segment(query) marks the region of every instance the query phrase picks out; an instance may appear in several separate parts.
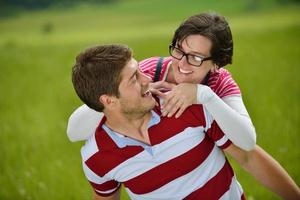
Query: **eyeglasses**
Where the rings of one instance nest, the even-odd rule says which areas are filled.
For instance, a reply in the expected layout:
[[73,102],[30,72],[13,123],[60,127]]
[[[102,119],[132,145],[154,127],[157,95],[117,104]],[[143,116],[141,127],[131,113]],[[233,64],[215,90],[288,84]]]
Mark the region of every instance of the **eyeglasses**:
[[180,49],[172,45],[169,45],[169,54],[174,58],[180,60],[185,56],[186,56],[187,60],[187,62],[191,65],[198,67],[200,67],[203,62],[207,60],[212,60],[212,57],[203,57],[191,54],[188,54],[184,52]]

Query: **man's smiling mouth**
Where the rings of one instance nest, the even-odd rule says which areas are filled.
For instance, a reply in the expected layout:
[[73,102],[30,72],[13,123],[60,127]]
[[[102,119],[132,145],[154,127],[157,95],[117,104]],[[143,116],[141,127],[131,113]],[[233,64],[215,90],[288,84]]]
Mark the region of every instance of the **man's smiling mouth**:
[[149,90],[145,91],[142,95],[142,97],[147,97],[152,95],[153,94],[149,91],[151,90]]

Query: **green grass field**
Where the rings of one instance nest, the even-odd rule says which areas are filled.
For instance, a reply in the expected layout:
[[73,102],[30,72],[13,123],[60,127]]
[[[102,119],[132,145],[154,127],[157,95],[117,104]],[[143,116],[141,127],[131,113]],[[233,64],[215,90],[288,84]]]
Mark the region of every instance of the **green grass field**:
[[[213,10],[226,15],[232,27],[235,45],[233,66],[227,66],[242,89],[244,101],[257,130],[258,144],[270,153],[288,172],[299,185],[300,181],[300,141],[298,137],[300,130],[300,89],[300,47],[300,7],[295,5],[279,6],[273,1],[267,0],[260,3],[258,8],[253,10],[248,1],[216,0],[207,2],[190,0],[184,1],[159,0],[147,1],[129,0],[131,1],[121,1],[117,4],[100,6],[79,6],[68,10],[56,9],[20,14],[10,18],[0,19],[0,89],[1,93],[0,104],[0,200],[35,200],[39,199],[48,200],[70,199],[75,200],[91,199],[91,189],[85,178],[81,169],[80,147],[82,143],[70,143],[66,136],[66,126],[68,117],[73,110],[81,104],[72,87],[71,80],[71,68],[76,55],[83,49],[89,46],[101,43],[126,43],[133,49],[138,60],[151,56],[167,55],[167,48],[176,27],[185,17],[202,11]],[[280,199],[264,188],[233,162],[237,176],[245,191],[248,199]],[[129,199],[124,192],[122,199]]]

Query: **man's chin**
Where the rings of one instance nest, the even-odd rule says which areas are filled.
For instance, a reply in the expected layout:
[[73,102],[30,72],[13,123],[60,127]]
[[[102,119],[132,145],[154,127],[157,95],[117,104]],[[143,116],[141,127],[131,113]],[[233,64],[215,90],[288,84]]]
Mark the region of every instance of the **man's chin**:
[[155,101],[152,103],[144,106],[144,107],[143,111],[140,113],[144,113],[146,116],[146,114],[151,113],[151,112],[154,108],[156,104]]
[[153,108],[154,110],[155,104],[156,106],[156,102],[153,98],[153,100],[150,104],[149,102],[149,105],[145,107],[148,107],[144,110],[147,110],[149,113]]

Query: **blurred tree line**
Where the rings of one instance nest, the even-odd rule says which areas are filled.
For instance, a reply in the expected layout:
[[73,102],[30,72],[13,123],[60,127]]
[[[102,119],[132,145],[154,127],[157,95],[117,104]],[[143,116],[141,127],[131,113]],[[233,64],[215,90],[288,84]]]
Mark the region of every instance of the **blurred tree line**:
[[[129,0],[0,0],[0,18],[3,17],[8,17],[16,15],[22,12],[23,11],[37,10],[46,9],[50,7],[63,8],[63,9],[78,5],[79,4],[110,4],[122,1],[131,1]],[[241,0],[245,3],[247,11],[248,10],[255,10],[259,8],[261,4],[261,0]],[[300,3],[300,0],[267,0],[271,2],[276,2],[277,5],[283,5],[293,3]],[[220,1],[224,1],[225,0],[218,0]],[[138,1],[142,1],[140,0],[135,0]],[[147,1],[149,0],[144,0]]]
[[50,7],[64,8],[68,7],[69,8],[78,4],[108,4],[113,3],[118,1],[120,0],[0,0],[0,18],[3,17],[8,17],[17,15],[22,12],[24,11],[37,10],[46,9]]
[[69,6],[74,5],[80,3],[99,4],[103,4],[112,3],[117,1],[119,0],[0,0],[0,6],[3,7],[16,8],[30,10],[38,9],[42,9],[47,8],[51,6]]
[[[74,5],[80,3],[85,3],[102,4],[113,3],[119,0],[0,0],[0,5],[2,8],[5,7],[12,7],[24,9],[29,10],[36,9],[40,9],[47,8],[51,6],[69,6]],[[300,0],[275,0],[279,3],[282,4],[300,2]],[[247,1],[251,5],[255,7],[258,3],[259,0],[244,0]]]

